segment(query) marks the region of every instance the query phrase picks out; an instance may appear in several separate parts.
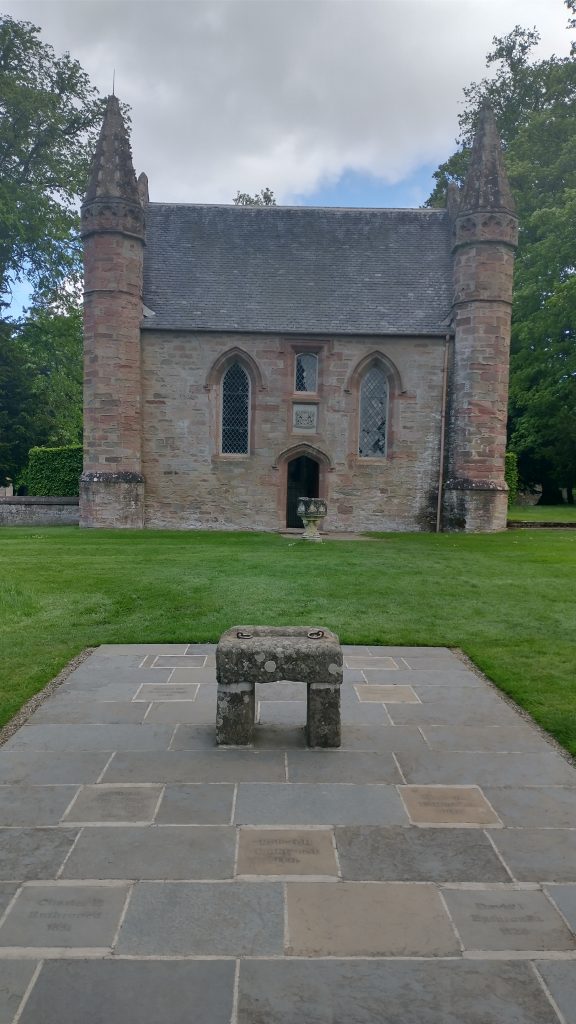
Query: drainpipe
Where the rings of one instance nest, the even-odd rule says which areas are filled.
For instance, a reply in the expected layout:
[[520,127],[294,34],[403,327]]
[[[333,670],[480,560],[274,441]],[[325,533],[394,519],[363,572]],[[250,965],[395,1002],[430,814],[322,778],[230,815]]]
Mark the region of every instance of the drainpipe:
[[440,532],[441,527],[442,494],[444,478],[445,444],[446,422],[447,396],[448,368],[448,359],[450,335],[446,333],[444,349],[443,375],[442,388],[441,413],[440,448],[437,507],[436,514],[436,533]]

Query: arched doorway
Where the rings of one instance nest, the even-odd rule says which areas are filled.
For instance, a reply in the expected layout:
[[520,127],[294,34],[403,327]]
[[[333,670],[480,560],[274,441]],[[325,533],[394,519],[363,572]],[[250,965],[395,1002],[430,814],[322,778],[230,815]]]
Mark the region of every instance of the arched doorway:
[[303,523],[297,514],[298,498],[303,497],[319,497],[319,463],[308,456],[301,455],[291,460],[287,465],[287,495],[286,524],[287,528],[303,528]]

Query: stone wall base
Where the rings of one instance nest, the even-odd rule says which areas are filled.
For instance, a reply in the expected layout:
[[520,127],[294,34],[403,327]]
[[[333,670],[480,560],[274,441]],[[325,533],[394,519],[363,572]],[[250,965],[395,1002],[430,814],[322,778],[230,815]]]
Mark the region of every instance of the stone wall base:
[[494,532],[506,529],[508,505],[508,489],[505,483],[490,480],[474,481],[466,479],[453,479],[447,481],[444,490],[442,525],[444,531],[479,532]]
[[80,485],[80,526],[85,528],[140,529],[144,528],[144,479],[140,474],[131,472],[109,472],[87,471],[82,474]]
[[0,498],[0,526],[77,526],[79,521],[78,498],[50,496],[43,497],[33,496],[16,496],[7,498]]

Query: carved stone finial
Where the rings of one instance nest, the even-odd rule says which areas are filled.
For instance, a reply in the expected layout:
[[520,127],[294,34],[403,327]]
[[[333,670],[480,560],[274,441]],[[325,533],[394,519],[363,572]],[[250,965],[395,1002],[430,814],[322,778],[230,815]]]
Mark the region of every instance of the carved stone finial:
[[143,205],[147,205],[149,201],[148,176],[143,172],[141,172],[137,180],[138,194],[139,192],[140,200]]
[[493,111],[486,103],[481,110],[478,125],[473,143],[470,164],[460,199],[460,215],[480,211],[500,211],[515,212],[515,206],[503,161],[501,144]]
[[97,199],[111,199],[116,198],[134,202],[140,202],[132,158],[129,137],[122,115],[118,98],[113,95],[108,98],[100,134],[92,163],[88,187],[84,201],[84,206]]

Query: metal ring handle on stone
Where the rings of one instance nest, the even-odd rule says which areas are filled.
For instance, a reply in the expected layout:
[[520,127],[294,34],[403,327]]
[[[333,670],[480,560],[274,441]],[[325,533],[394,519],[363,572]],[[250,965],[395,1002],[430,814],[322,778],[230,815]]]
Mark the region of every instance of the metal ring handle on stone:
[[313,639],[320,639],[324,637],[324,630],[312,630],[307,633],[308,638]]
[[249,639],[253,637],[253,634],[249,632],[245,632],[239,631],[237,633],[237,638],[240,639]]

